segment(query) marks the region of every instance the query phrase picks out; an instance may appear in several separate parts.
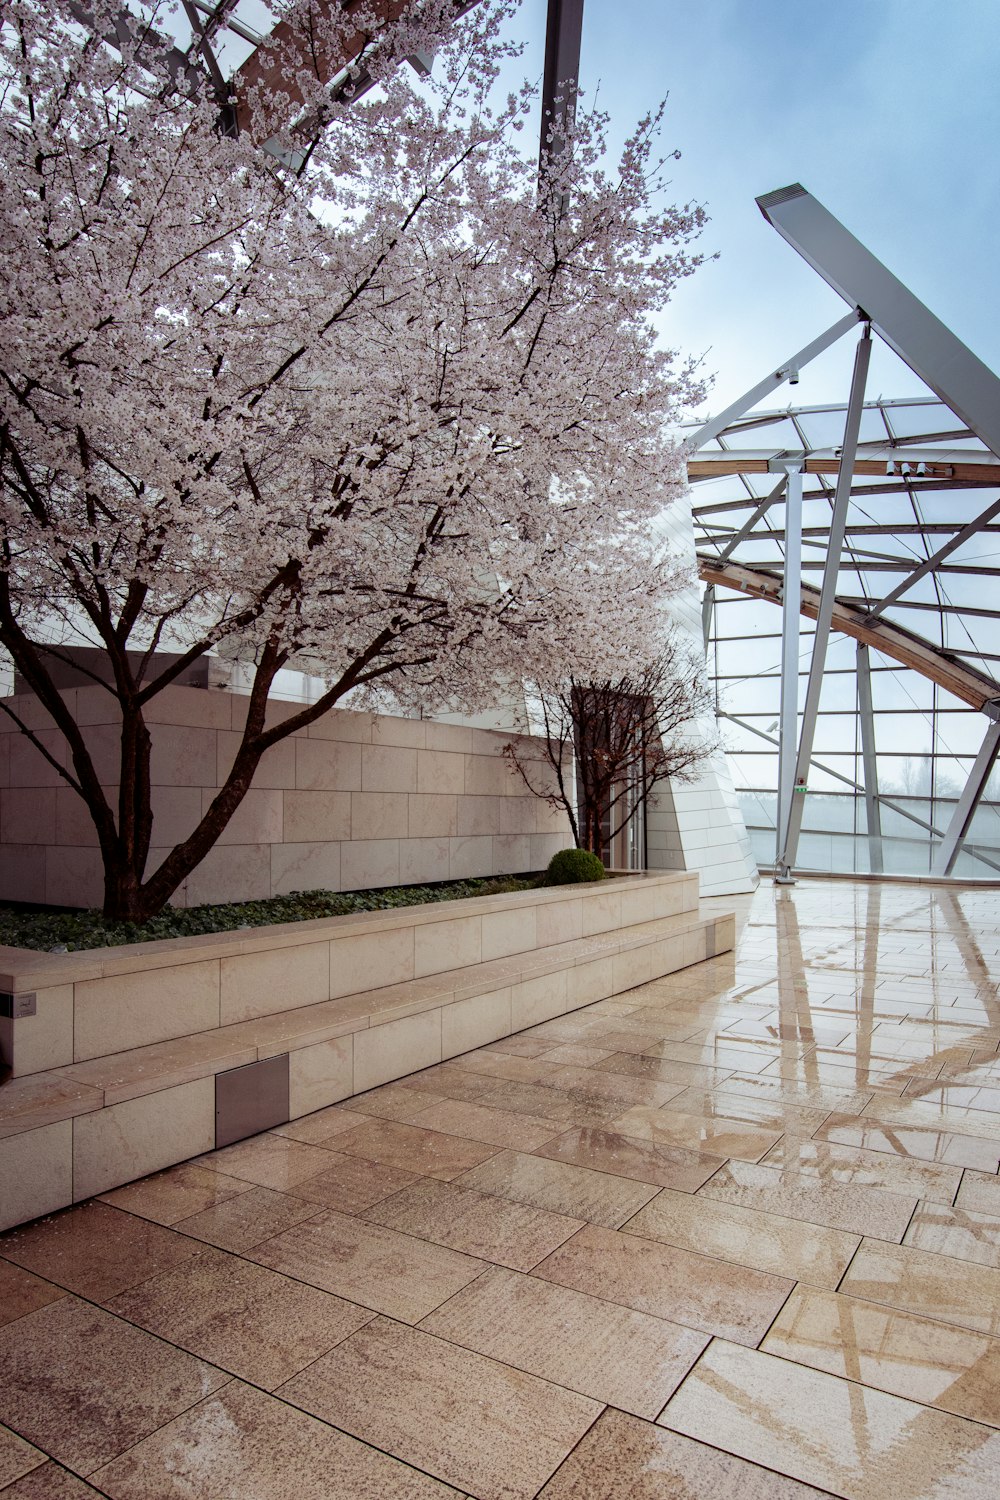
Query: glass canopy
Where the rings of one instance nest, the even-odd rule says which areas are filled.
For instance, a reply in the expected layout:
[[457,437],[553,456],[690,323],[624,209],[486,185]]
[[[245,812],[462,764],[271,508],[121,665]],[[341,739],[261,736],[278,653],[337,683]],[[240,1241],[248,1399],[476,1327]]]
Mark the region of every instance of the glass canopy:
[[[990,726],[1000,685],[1000,463],[937,396],[864,403],[836,590],[838,609],[826,659],[797,863],[802,870],[928,874]],[[782,621],[780,589],[785,567],[786,482],[779,460],[803,455],[801,578],[804,610],[822,583],[847,409],[844,403],[753,412],[738,419],[693,455],[689,463],[698,565],[706,586],[706,643],[720,721],[746,822],[760,865],[775,863]],[[955,876],[994,877],[1000,870],[1000,773],[992,772],[952,869]],[[815,625],[803,612],[799,636],[800,704],[804,702]],[[859,646],[866,639],[871,695],[871,718],[862,715],[865,682],[859,683]],[[865,729],[875,750],[873,799],[865,800]],[[921,642],[921,670],[908,664]]]

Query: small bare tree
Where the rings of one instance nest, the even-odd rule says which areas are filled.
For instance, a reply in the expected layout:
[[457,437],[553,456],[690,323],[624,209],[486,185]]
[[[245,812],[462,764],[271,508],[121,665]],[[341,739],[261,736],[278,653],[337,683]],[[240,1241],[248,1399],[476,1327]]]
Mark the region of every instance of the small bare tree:
[[[603,857],[618,833],[647,802],[656,785],[666,779],[689,780],[713,749],[713,742],[694,732],[694,722],[711,712],[713,702],[702,674],[685,648],[670,640],[657,658],[627,676],[595,682],[570,678],[557,686],[536,685],[545,754],[543,761],[527,759],[513,742],[503,751],[532,793],[568,814],[576,845]],[[548,766],[553,774],[541,780],[542,768]]]

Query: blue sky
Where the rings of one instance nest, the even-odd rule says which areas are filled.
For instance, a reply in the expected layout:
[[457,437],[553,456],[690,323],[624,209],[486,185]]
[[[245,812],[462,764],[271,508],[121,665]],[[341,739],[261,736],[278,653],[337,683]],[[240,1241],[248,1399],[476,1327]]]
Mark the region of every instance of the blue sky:
[[[675,198],[700,201],[711,216],[702,247],[721,256],[680,288],[664,330],[667,342],[704,357],[717,379],[710,408],[723,406],[840,316],[844,305],[762,219],[754,197],[798,180],[828,207],[991,367],[1000,371],[1000,173],[996,164],[1000,139],[1000,14],[995,0],[705,0],[693,5],[661,0],[586,0],[582,84],[589,93],[597,84],[620,137],[643,110],[669,95],[665,144],[682,152],[673,174]],[[847,340],[803,376],[794,398],[801,403],[845,399],[852,351]],[[899,396],[921,389],[916,379],[885,350],[874,361],[868,392]],[[529,76],[541,71],[546,0],[524,0],[518,29],[531,44],[522,64]]]

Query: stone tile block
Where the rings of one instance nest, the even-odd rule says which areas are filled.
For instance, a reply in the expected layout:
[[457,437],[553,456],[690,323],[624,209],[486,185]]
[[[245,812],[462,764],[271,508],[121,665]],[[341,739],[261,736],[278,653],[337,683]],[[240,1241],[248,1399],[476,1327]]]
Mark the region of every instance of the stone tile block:
[[383,792],[400,793],[417,791],[417,750],[373,743],[362,747],[362,774],[361,789],[368,792]]
[[410,795],[408,799],[408,818],[407,831],[410,838],[438,837],[453,838],[457,835],[459,798],[453,795],[435,793]]
[[537,945],[543,947],[576,941],[583,935],[583,898],[577,898],[552,901],[541,904],[536,911]]
[[394,838],[379,840],[354,840],[341,846],[341,888],[348,891],[382,887],[397,884],[400,878],[400,839]]
[[[276,789],[256,789],[251,786],[219,837],[217,845],[238,845],[280,843],[283,837],[283,793]],[[202,813],[207,812],[216,792],[214,788],[202,790]]]
[[330,942],[323,941],[221,959],[220,1024],[224,1026],[270,1014],[322,1002],[329,998],[330,966]]
[[278,846],[266,844],[215,846],[189,876],[182,889],[186,905],[266,899],[270,894],[270,850]]
[[473,731],[467,726],[429,720],[425,720],[426,746],[429,751],[471,753],[473,740]]
[[[151,808],[153,815],[153,844],[160,848],[170,848],[187,838],[199,823],[214,794],[214,790],[207,793],[197,786],[166,786],[152,786],[151,793]],[[237,842],[250,842],[244,839]]]
[[400,928],[332,940],[330,945],[329,998],[336,998],[407,981],[414,978],[414,928]]
[[523,981],[511,988],[511,1010],[512,1030],[516,1032],[563,1014],[570,1008],[567,992],[567,976],[565,970]]
[[220,1025],[220,974],[218,961],[206,960],[160,970],[152,970],[77,982],[75,989],[75,1061],[81,1061],[209,1029]]
[[405,793],[380,791],[376,792],[352,792],[351,797],[351,839],[360,841],[397,840],[407,836],[408,822],[408,798]]
[[445,1005],[441,1013],[442,1043],[442,1057],[446,1059],[472,1050],[509,1035],[512,1029],[511,1012],[511,992],[510,987]]
[[162,786],[214,786],[218,767],[216,731],[212,729],[173,724],[163,724],[151,729],[152,741],[150,772],[152,784]]
[[232,695],[223,691],[195,687],[174,685],[152,698],[143,710],[147,724],[163,724],[229,730],[232,722]]
[[52,905],[79,906],[100,905],[103,896],[104,878],[101,856],[98,849],[49,846],[45,850],[45,902]]
[[427,1067],[441,1061],[441,1009],[434,1009],[355,1033],[354,1081],[355,1091],[361,1092]]
[[283,795],[283,840],[290,844],[345,840],[351,838],[351,793],[334,791],[302,791],[286,789]]
[[393,747],[423,749],[426,743],[426,730],[425,721],[419,718],[379,715],[374,718],[372,728],[371,743],[376,746],[380,745]]
[[482,957],[481,934],[481,919],[478,915],[428,923],[414,928],[414,977],[419,978],[479,963]]
[[215,1138],[215,1080],[212,1076],[138,1098],[77,1118],[73,1123],[73,1200],[77,1202],[134,1179],[213,1149]]
[[[281,789],[295,786],[295,740],[290,738],[272,745],[262,756],[252,782],[253,788],[266,788]],[[236,731],[220,730],[217,734],[217,767],[214,785],[221,786],[229,773],[242,739],[242,734]]]
[[[56,840],[56,815],[57,795],[61,789],[54,786],[46,788],[5,788],[0,796],[0,830],[3,842],[26,845],[35,844],[53,844]],[[76,798],[71,788],[66,787],[66,791]]]
[[493,872],[498,875],[523,873],[531,869],[531,850],[530,839],[526,834],[514,833],[501,833],[493,836]]
[[493,856],[492,839],[488,836],[457,838],[452,841],[450,864],[450,879],[466,879],[491,874]]
[[337,891],[341,889],[341,842],[291,842],[270,845],[271,895],[287,894],[292,891],[319,889]]
[[400,839],[399,850],[400,863],[399,878],[402,884],[448,881],[450,868],[450,840],[446,837],[436,837]]
[[293,1120],[348,1098],[354,1093],[353,1066],[353,1038],[350,1035],[292,1051],[289,1057],[289,1115]]
[[492,912],[484,914],[482,921],[482,958],[484,962],[532,950],[537,946],[536,916],[537,909],[531,907],[524,909]]
[[[489,754],[474,753],[465,757],[465,793],[470,796],[498,796],[505,797],[517,794],[518,788],[523,789],[523,783],[519,776],[499,753]],[[498,746],[505,742],[498,735],[497,742]]]
[[41,903],[45,901],[46,851],[41,845],[19,846],[5,844],[0,862],[0,898]]
[[[465,755],[441,748],[422,751],[417,756],[417,792],[424,794],[444,794],[461,795],[465,793]],[[444,727],[428,725],[428,729]]]
[[13,1024],[14,1053],[13,1066],[14,1076],[21,1076],[71,1064],[73,1059],[74,1001],[72,984],[36,990],[36,1015],[16,1020]]
[[362,783],[362,745],[355,743],[347,743],[297,737],[293,741],[295,748],[295,788],[302,790],[336,790],[345,791],[360,790]]
[[0,1154],[0,1231],[57,1210],[72,1201],[72,1155],[73,1121],[64,1120],[5,1139]]
[[457,832],[459,837],[490,835],[511,832],[502,824],[502,810],[506,799],[491,795],[466,796],[458,800],[457,819]]

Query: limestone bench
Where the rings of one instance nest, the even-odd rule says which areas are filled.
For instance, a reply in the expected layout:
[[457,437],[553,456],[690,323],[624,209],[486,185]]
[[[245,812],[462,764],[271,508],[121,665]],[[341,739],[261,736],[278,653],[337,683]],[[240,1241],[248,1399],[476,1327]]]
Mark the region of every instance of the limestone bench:
[[0,1021],[0,1046],[12,1076],[0,1088],[0,1229],[13,1225],[322,1107],[733,948],[734,917],[699,915],[697,875],[648,873],[588,885],[524,892],[62,955],[0,948],[0,987],[32,1014]]

